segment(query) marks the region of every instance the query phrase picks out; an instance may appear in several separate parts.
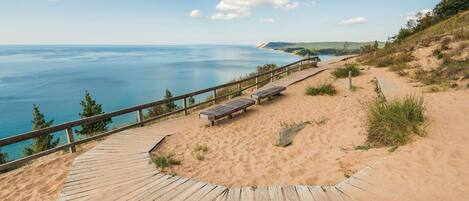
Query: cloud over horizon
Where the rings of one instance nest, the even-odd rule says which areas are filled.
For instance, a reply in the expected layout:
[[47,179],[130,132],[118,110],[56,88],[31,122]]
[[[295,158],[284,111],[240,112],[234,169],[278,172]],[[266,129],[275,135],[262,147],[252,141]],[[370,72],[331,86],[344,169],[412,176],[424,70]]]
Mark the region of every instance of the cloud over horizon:
[[351,18],[345,19],[339,22],[340,25],[350,25],[363,24],[368,22],[367,18],[363,17],[353,17],[355,18]]
[[276,21],[272,18],[260,18],[259,21],[260,23],[267,24],[271,24],[275,22]]
[[300,5],[298,1],[282,0],[222,0],[216,5],[215,9],[219,11],[211,15],[210,18],[214,20],[228,20],[240,18],[247,17],[251,15],[251,9],[256,6],[265,5],[271,6],[276,9],[283,9],[288,10],[296,8]]
[[196,9],[194,10],[192,10],[189,14],[189,16],[194,18],[201,17],[203,14],[200,10]]

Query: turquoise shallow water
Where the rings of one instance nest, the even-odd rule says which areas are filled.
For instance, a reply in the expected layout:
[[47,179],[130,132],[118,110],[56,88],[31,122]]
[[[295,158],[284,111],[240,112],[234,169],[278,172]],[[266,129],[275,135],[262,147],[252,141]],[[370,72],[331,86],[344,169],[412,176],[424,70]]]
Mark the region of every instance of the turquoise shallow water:
[[[152,101],[163,98],[164,89],[170,89],[176,95],[221,84],[254,71],[257,66],[269,63],[281,65],[296,61],[299,57],[280,52],[260,49],[250,46],[228,45],[192,45],[188,46],[0,46],[0,138],[31,131],[31,116],[33,104],[38,104],[48,120],[53,118],[55,124],[77,119],[81,108],[79,104],[86,90],[90,91],[93,97],[103,105],[104,111],[111,111]],[[22,149],[31,142],[23,142],[1,148],[3,152],[8,152],[10,160],[20,157]],[[135,114],[113,119],[116,125],[135,120]],[[63,133],[58,133],[57,137],[61,137],[61,142],[66,142]],[[206,97],[195,97],[200,100]],[[322,57],[327,60],[327,55]]]

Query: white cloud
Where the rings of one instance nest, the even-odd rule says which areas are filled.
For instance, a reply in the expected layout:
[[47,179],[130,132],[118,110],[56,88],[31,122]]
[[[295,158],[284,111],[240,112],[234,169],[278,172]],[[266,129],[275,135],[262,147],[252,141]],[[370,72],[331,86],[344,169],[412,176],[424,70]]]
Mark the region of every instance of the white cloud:
[[219,13],[215,13],[210,16],[210,19],[215,20],[230,20],[239,18],[244,17],[242,14],[234,13],[225,13],[217,12]]
[[295,1],[294,3],[289,0],[221,0],[216,6],[216,8],[219,12],[212,14],[209,18],[216,20],[227,20],[240,18],[250,16],[252,8],[261,5],[266,5],[271,6],[277,9],[279,8],[284,9],[293,9],[299,6],[299,2]]
[[275,22],[276,21],[272,18],[260,18],[259,21],[260,23],[267,24],[271,24]]
[[417,12],[413,11],[407,13],[405,16],[406,21],[413,20],[417,20],[418,18],[417,16],[419,12],[420,13],[423,15],[424,15],[428,13],[430,13],[433,11],[430,9],[424,9]]
[[339,23],[339,24],[344,25],[348,25],[363,24],[369,21],[364,17],[355,17],[353,18],[345,19],[340,22]]
[[204,14],[199,10],[195,9],[196,10],[192,10],[189,14],[190,17],[194,17],[195,18],[200,17]]
[[289,3],[284,6],[285,9],[293,9],[298,7],[299,6],[299,2],[291,2],[293,3]]

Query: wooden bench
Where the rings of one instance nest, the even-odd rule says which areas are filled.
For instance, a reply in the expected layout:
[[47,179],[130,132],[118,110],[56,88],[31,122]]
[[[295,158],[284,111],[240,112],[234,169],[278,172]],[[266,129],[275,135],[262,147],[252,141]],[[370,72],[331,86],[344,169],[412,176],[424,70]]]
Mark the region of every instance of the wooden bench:
[[260,90],[252,94],[251,93],[251,98],[253,98],[257,100],[258,104],[260,104],[261,100],[262,99],[267,98],[270,100],[272,96],[279,95],[282,91],[286,90],[286,87],[280,86],[273,86],[275,87],[271,87],[261,90]]
[[223,104],[217,105],[201,112],[199,114],[199,118],[203,118],[208,120],[209,121],[211,126],[214,126],[216,120],[220,119],[226,116],[231,119],[232,118],[232,114],[238,111],[242,110],[246,112],[248,107],[254,105],[255,101],[251,99],[245,98],[241,98],[239,99],[233,100]]

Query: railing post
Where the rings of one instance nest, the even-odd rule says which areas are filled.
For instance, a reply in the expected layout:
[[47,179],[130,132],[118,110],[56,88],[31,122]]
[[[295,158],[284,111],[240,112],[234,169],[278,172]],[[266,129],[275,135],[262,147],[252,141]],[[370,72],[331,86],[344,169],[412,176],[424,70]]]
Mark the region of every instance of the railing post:
[[270,82],[273,82],[274,80],[274,72],[271,72],[270,75]]
[[289,67],[286,67],[286,76],[290,75],[289,74]]
[[299,65],[299,71],[302,71],[302,62],[300,62]]
[[[72,143],[74,142],[73,131],[71,127],[69,128],[67,128],[66,131],[68,144]],[[69,147],[69,151],[72,153],[76,152],[76,150],[75,145],[73,145]]]
[[350,71],[348,72],[349,84],[349,89],[351,92],[352,89],[352,85],[353,87],[352,82],[352,71]]
[[258,80],[258,76],[257,74],[255,78],[255,82],[256,86],[255,84],[256,87],[255,87],[257,91],[258,87],[258,83],[259,84]]
[[213,104],[216,104],[217,103],[216,98],[217,98],[216,89],[213,90],[213,96],[212,94],[213,98]]
[[137,111],[137,122],[139,123],[143,121],[144,119],[143,113],[141,109]]
[[183,101],[184,115],[186,116],[188,114],[187,107],[187,97],[184,97]]

